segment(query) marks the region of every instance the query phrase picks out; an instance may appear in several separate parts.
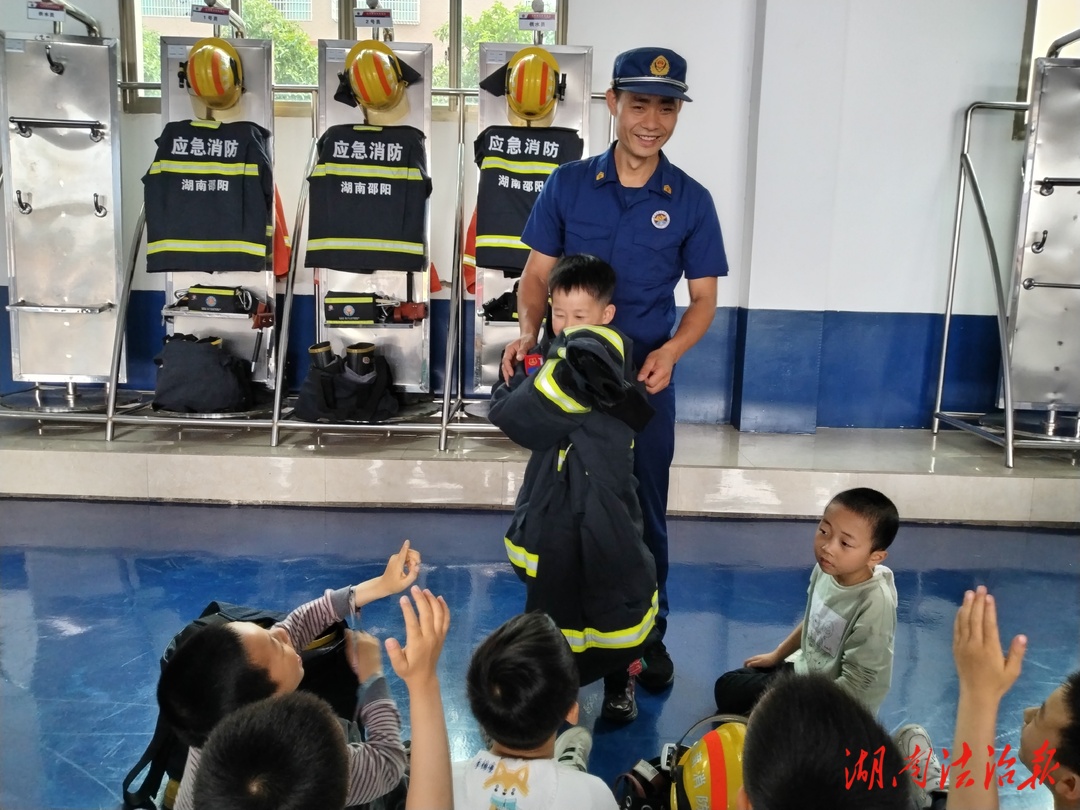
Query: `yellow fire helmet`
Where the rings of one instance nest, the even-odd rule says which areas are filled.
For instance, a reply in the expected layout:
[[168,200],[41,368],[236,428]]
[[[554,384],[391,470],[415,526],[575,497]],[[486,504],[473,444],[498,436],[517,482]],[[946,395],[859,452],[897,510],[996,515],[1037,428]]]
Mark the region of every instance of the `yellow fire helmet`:
[[388,45],[378,40],[366,40],[355,44],[346,56],[345,65],[350,89],[357,102],[366,109],[378,112],[390,111],[401,102],[407,86],[400,61]]
[[561,94],[559,66],[553,55],[542,47],[531,46],[518,51],[507,63],[505,95],[511,112],[523,120],[530,122],[545,118],[552,113]]
[[222,110],[231,108],[239,102],[243,89],[243,74],[241,61],[235,48],[225,40],[214,36],[197,41],[191,49],[187,62],[183,66],[189,93],[202,101],[209,109]]
[[683,753],[672,773],[671,810],[698,810],[705,807],[714,810],[734,810],[738,793],[742,785],[742,759],[746,730],[745,721],[740,718],[733,722],[726,722],[707,733]]

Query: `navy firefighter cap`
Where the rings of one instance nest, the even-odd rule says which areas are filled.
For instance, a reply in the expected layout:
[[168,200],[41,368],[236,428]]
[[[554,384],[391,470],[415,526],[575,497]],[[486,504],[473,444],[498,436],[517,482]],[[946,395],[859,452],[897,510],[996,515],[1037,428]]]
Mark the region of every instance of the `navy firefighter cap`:
[[672,50],[658,47],[642,47],[623,52],[616,57],[613,69],[612,88],[645,94],[673,97],[684,101],[692,101],[686,94],[688,87],[686,80],[687,63],[685,59]]

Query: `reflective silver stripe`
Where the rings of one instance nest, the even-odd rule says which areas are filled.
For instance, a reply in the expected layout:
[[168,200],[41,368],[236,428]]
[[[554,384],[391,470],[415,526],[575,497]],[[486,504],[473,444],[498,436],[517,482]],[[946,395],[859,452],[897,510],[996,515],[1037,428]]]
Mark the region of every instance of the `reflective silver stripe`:
[[483,247],[490,248],[504,248],[528,250],[531,249],[518,238],[508,235],[477,235],[475,244],[477,248]]
[[640,645],[647,637],[654,625],[658,609],[658,593],[654,591],[649,609],[639,624],[627,629],[603,632],[590,628],[579,630],[562,629],[562,633],[575,653],[581,653],[590,648],[625,649]]
[[537,574],[539,559],[538,555],[530,553],[524,548],[515,544],[507,537],[504,537],[504,545],[510,562],[517,567],[525,570],[527,576],[535,578]]
[[565,393],[553,378],[553,371],[556,364],[563,361],[557,359],[546,361],[537,374],[535,380],[535,388],[562,410],[569,413],[588,413],[592,409],[581,404]]
[[568,327],[564,329],[564,334],[569,335],[580,332],[591,332],[606,339],[619,353],[621,357],[625,357],[625,349],[624,342],[620,334],[615,330],[605,326],[584,324],[576,326]]
[[308,250],[345,250],[368,251],[381,251],[403,253],[418,255],[424,255],[424,245],[420,243],[357,238],[322,238],[308,241]]
[[480,166],[481,170],[492,168],[499,168],[513,173],[533,175],[539,174],[550,175],[560,164],[536,161],[524,162],[512,161],[507,159],[489,156],[484,158]]
[[187,162],[179,161],[162,160],[153,162],[148,174],[171,173],[192,174],[248,175],[257,176],[259,172],[259,166],[255,164],[196,161]]
[[316,177],[321,177],[329,175],[338,176],[354,176],[413,181],[420,181],[424,179],[419,169],[406,167],[373,166],[331,163],[327,163],[318,165],[311,176]]
[[149,242],[147,248],[148,254],[153,254],[171,251],[176,251],[206,253],[226,252],[233,253],[244,253],[261,257],[266,256],[266,246],[242,241],[218,240],[186,240],[171,239]]

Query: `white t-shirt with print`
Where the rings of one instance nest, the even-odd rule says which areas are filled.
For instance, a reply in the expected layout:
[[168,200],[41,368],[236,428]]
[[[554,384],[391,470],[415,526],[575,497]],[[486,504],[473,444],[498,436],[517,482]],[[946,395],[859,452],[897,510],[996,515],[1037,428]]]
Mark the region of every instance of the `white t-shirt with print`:
[[618,806],[612,792],[602,780],[595,776],[558,763],[552,759],[521,759],[500,757],[483,750],[470,760],[453,764],[454,805],[457,810],[617,810]]

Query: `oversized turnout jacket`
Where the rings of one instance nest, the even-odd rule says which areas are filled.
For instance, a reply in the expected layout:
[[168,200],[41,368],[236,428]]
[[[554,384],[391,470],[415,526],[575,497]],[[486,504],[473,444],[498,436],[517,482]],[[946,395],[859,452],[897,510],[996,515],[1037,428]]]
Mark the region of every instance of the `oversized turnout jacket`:
[[143,179],[147,236],[147,270],[151,272],[190,271],[266,271],[272,236],[273,181],[269,131],[253,123],[202,121],[170,121],[156,142],[158,146],[154,161]]
[[630,341],[615,329],[601,326],[567,327],[544,352],[546,359],[538,371],[529,377],[521,369],[508,384],[495,387],[489,419],[514,441],[532,451],[505,543],[509,560],[527,587],[526,611],[539,610],[551,615],[574,651],[582,685],[624,668],[652,641],[658,602],[655,563],[643,540],[643,525],[633,472],[632,441],[652,413],[642,393],[635,387]]

